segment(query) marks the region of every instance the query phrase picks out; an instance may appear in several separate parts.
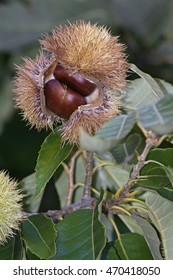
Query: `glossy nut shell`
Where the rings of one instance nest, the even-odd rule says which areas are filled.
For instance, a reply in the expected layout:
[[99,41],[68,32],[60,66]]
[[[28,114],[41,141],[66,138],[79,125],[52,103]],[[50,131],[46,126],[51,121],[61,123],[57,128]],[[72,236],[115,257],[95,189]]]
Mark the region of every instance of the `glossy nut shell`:
[[96,88],[97,87],[96,84],[84,78],[78,74],[72,74],[66,69],[59,65],[57,65],[54,71],[54,77],[61,82],[65,84],[70,88],[71,88],[83,96],[89,96]]
[[69,88],[65,85],[54,79],[52,79],[47,82],[44,87],[45,103],[47,108],[55,114],[60,117],[64,119],[69,119],[71,115],[79,106],[87,104],[85,98],[72,89]]

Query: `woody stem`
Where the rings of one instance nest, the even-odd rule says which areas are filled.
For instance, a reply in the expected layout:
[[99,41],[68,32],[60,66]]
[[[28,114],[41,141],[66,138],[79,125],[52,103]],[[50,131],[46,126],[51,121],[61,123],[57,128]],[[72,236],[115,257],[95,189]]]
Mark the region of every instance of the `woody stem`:
[[86,199],[90,198],[91,196],[91,187],[93,171],[93,152],[86,151],[86,173],[84,189],[83,198]]

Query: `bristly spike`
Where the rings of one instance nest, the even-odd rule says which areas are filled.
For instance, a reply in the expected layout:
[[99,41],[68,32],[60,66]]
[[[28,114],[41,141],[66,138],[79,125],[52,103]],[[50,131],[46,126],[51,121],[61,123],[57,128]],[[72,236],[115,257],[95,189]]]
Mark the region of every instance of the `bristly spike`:
[[2,171],[0,171],[0,245],[6,242],[8,237],[13,236],[14,234],[14,230],[20,229],[19,228],[19,224],[22,218],[22,208],[21,201],[23,196],[17,188],[17,183],[9,177],[9,176],[6,172]]

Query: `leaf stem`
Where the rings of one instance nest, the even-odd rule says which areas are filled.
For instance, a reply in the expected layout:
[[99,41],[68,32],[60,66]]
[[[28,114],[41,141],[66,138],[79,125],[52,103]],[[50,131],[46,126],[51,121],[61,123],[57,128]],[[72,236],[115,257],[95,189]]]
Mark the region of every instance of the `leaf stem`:
[[120,206],[114,205],[116,206],[113,206],[108,210],[112,212],[113,209],[114,211],[114,209],[118,211],[119,209],[119,211],[124,213],[125,214],[129,216],[131,216],[130,212],[122,207]]
[[74,188],[74,171],[76,160],[76,159],[81,153],[80,149],[79,151],[78,151],[71,157],[70,162],[68,169],[67,176],[68,174],[68,187],[66,199],[66,205],[70,205],[72,203],[72,199]]
[[94,167],[93,171],[93,175],[99,168],[103,167],[108,166],[115,166],[115,164],[113,163],[106,162],[108,163],[104,162]]

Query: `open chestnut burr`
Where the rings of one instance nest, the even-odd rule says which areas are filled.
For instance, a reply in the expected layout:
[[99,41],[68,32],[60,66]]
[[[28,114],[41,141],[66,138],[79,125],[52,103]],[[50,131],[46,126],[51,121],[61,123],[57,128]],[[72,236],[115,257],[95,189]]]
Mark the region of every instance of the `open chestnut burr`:
[[15,102],[17,107],[21,109],[24,118],[33,126],[40,130],[43,128],[50,128],[53,130],[57,123],[61,123],[60,131],[63,141],[67,141],[71,143],[79,145],[81,128],[91,136],[103,125],[112,118],[121,113],[120,109],[122,96],[121,93],[126,84],[126,80],[128,65],[124,51],[124,45],[118,42],[118,37],[112,35],[107,28],[83,21],[76,22],[61,26],[54,29],[51,34],[46,34],[41,41],[41,52],[35,59],[25,58],[23,65],[17,67],[17,73],[14,84]]

